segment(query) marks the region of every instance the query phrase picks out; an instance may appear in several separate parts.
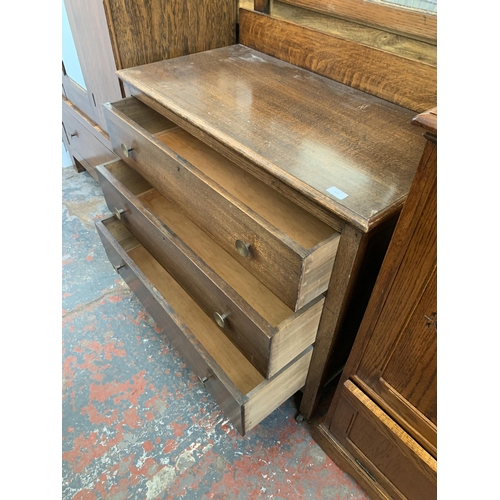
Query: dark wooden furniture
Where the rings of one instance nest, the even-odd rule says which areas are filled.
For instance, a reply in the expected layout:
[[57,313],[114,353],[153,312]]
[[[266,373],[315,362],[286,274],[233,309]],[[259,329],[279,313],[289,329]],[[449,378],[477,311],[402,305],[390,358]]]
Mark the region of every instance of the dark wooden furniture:
[[[96,224],[111,261],[187,361],[240,432],[247,432],[290,396],[304,387],[305,414],[312,411],[323,381],[345,362],[393,229],[414,176],[426,140],[410,122],[415,112],[240,44],[118,71],[129,98],[103,106],[113,150],[121,159],[96,168],[106,200],[115,217]],[[240,12],[240,31],[249,45],[253,45],[251,12]]]
[[64,0],[68,17],[86,88],[79,85],[66,72],[63,60],[62,89],[62,126],[63,140],[79,172],[85,169],[97,179],[95,167],[104,162],[116,158],[111,146],[102,107],[104,103],[120,99],[127,96],[115,72],[121,69],[211,49],[236,43],[237,4],[231,0],[173,0],[166,2],[159,0],[124,2],[116,0]]
[[427,143],[406,203],[402,211],[354,345],[325,419],[313,426],[314,438],[333,459],[359,482],[374,498],[419,500],[436,498],[437,438],[437,187],[437,111],[434,109],[418,116],[414,122],[426,130]]

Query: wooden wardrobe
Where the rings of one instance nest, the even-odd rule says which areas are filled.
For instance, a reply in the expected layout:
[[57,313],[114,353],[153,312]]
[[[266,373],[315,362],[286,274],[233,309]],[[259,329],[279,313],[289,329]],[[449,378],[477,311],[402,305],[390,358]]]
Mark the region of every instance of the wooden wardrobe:
[[314,437],[331,457],[348,472],[375,498],[391,499],[430,500],[436,497],[437,473],[437,110],[432,110],[417,117],[413,123],[426,129],[427,144],[406,202],[397,225],[354,345],[325,419],[313,426]]
[[65,7],[85,85],[81,87],[68,73],[62,60],[62,139],[78,171],[86,170],[97,180],[95,166],[117,158],[112,149],[102,108],[102,104],[126,97],[123,87],[115,73],[122,69],[234,44],[236,40],[237,10],[237,1],[233,0],[136,0],[130,1],[106,0],[64,0]]

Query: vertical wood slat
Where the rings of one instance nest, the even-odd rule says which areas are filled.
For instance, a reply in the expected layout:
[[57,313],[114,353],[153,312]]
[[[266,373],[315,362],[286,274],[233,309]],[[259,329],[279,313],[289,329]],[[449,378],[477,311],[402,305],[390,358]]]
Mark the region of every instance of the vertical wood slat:
[[328,293],[325,303],[325,309],[321,318],[310,368],[307,378],[300,409],[302,414],[309,419],[314,411],[325,373],[327,363],[335,343],[336,338],[351,295],[366,247],[368,240],[368,236],[360,232],[351,226],[345,226],[342,233],[328,289],[334,293]]
[[236,23],[237,13],[236,2],[229,0],[208,1],[192,0],[171,0],[167,2],[160,0],[133,2],[124,2],[120,0],[104,0],[108,23],[112,28],[113,47],[118,69],[128,68],[163,60],[234,44],[236,40]]

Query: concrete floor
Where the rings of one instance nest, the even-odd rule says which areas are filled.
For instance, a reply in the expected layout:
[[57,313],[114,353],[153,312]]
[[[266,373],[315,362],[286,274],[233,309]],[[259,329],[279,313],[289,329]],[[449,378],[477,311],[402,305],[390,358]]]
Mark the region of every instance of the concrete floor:
[[63,207],[62,224],[63,390],[62,463],[64,500],[181,499],[302,499],[365,500],[369,498],[355,482],[332,462],[312,439],[305,423],[298,424],[295,420],[297,410],[294,398],[289,399],[246,436],[242,438],[224,416],[205,389],[164,337],[151,318],[109,263],[94,227],[95,220],[109,216],[99,185],[87,172],[77,174],[72,167],[62,168]]

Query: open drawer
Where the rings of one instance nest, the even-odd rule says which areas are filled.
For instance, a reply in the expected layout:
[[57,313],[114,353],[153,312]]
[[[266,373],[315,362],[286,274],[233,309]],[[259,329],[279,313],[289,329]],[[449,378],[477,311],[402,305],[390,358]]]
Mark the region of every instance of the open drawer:
[[301,355],[271,379],[265,379],[180,286],[125,227],[122,221],[113,217],[96,223],[97,229],[111,263],[125,281],[172,343],[212,395],[226,415],[242,435],[246,433],[304,385],[312,353],[312,347],[307,348]]
[[139,174],[120,159],[97,167],[99,181],[109,208],[123,223],[126,227],[185,290],[196,303],[218,327],[242,352],[265,378],[271,378],[307,348],[314,343],[324,302],[324,295],[317,297],[299,311],[295,312],[291,309],[199,227],[176,205],[154,188]]
[[106,104],[104,108],[112,145],[115,152],[142,175],[163,194],[182,208],[195,223],[207,232],[235,259],[270,289],[291,309],[297,311],[327,289],[340,237],[339,233],[216,151],[141,102],[132,97],[112,104]]

